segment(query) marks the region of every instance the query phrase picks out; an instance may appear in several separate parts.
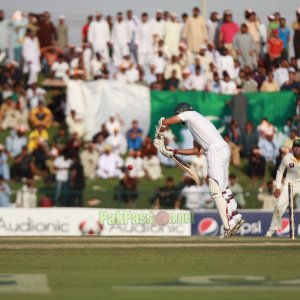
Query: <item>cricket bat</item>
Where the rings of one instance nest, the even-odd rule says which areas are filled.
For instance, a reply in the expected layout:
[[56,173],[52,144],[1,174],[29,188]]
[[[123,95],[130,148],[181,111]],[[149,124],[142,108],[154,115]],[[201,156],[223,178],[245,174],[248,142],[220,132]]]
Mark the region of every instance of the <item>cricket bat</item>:
[[197,185],[201,185],[201,181],[197,173],[193,170],[189,164],[182,160],[179,156],[175,155],[173,155],[172,158],[180,168],[187,172],[194,180],[197,184]]

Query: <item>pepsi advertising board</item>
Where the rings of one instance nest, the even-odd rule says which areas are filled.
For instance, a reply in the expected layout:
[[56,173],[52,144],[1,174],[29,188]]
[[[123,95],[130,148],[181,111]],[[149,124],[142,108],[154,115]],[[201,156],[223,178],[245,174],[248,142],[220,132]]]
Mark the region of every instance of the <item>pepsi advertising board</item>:
[[[239,210],[245,220],[245,222],[237,234],[241,236],[264,236],[269,228],[271,221],[273,212],[269,210]],[[194,212],[192,228],[192,235],[209,236],[217,236],[223,234],[223,228],[222,223],[217,210],[199,210]],[[281,229],[277,231],[276,235],[288,237],[289,235],[289,216],[287,211],[282,218],[282,225]],[[300,236],[300,210],[294,210],[295,230],[295,236]]]

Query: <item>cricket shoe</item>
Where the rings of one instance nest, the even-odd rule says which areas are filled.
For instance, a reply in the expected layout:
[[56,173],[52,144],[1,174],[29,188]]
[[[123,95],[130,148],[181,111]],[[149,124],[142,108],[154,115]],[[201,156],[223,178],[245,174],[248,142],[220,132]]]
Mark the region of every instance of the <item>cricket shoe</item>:
[[269,229],[266,234],[265,237],[269,237],[269,238],[273,236],[274,235],[276,231],[271,229]]

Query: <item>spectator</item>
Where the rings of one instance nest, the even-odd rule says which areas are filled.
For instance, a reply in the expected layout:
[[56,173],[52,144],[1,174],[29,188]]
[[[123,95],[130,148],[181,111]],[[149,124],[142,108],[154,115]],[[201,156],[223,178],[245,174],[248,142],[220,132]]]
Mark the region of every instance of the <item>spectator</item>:
[[275,189],[273,181],[268,181],[266,185],[264,183],[263,185],[259,187],[257,199],[262,202],[263,202],[262,207],[262,209],[266,209],[273,210],[276,204],[277,200],[274,196],[274,193]]
[[220,93],[222,94],[231,95],[236,93],[237,87],[234,81],[231,79],[229,74],[227,73],[229,72],[224,71],[223,74],[223,80],[221,80],[220,85]]
[[275,17],[274,15],[269,15],[268,18],[269,23],[268,26],[268,38],[270,37],[275,29],[278,29],[279,25],[280,24],[276,22]]
[[283,52],[282,54],[283,58],[288,59],[289,55],[289,47],[290,35],[290,31],[286,26],[286,19],[284,18],[280,18],[279,22],[279,26],[278,30],[279,34],[279,39],[281,39],[283,43]]
[[0,110],[0,128],[2,128],[3,124],[4,123],[10,123],[10,117],[8,122],[6,119],[7,119],[7,115],[10,110],[14,110],[16,108],[16,104],[13,101],[11,93],[7,93],[4,97],[5,101],[6,102],[2,103]]
[[41,101],[45,102],[45,100],[46,90],[38,86],[36,82],[33,82],[27,90],[26,93],[26,98],[27,104],[31,110],[37,107],[38,106],[38,102]]
[[109,57],[108,46],[110,39],[110,32],[109,27],[107,22],[102,19],[102,14],[98,12],[96,14],[96,19],[91,22],[88,28],[88,42],[91,43],[94,53],[98,52],[99,53],[100,53],[106,63],[109,61]]
[[69,173],[72,163],[73,163],[68,154],[66,150],[63,153],[54,160],[54,168],[56,171],[55,177],[56,185],[54,199],[54,206],[58,206],[60,203],[62,207],[67,205],[68,189],[69,177]]
[[191,77],[191,86],[193,90],[200,91],[204,91],[206,86],[206,78],[204,74],[202,73],[201,72],[201,66],[197,65],[195,68],[195,74],[192,74]]
[[139,150],[141,149],[142,143],[142,136],[143,132],[141,128],[140,129],[139,124],[137,120],[134,120],[133,119],[131,128],[127,131],[127,139],[128,149]]
[[87,18],[87,22],[82,28],[82,41],[83,43],[88,42],[88,33],[89,27],[91,23],[93,20],[93,16],[91,15],[90,14]]
[[84,170],[80,160],[78,156],[76,156],[72,158],[73,163],[70,168],[70,176],[68,190],[68,195],[67,206],[76,207],[83,207],[83,194],[85,186],[85,183]]
[[123,200],[126,204],[128,208],[129,208],[133,207],[134,203],[136,200],[138,196],[138,183],[137,178],[129,176],[129,172],[130,171],[126,170],[119,184],[116,188],[115,195],[115,199],[118,201]]
[[213,75],[213,79],[208,81],[207,84],[207,89],[209,92],[213,92],[214,93],[219,94],[221,90],[220,85],[220,78],[218,72],[214,72]]
[[178,57],[174,55],[173,55],[170,62],[166,67],[165,69],[164,76],[165,80],[168,80],[173,74],[174,69],[176,72],[176,79],[177,77],[180,81],[182,78],[182,72],[180,64],[178,62]]
[[280,91],[280,88],[278,84],[274,79],[273,73],[270,70],[267,74],[267,79],[264,81],[263,82],[260,89],[261,92],[273,92]]
[[288,71],[289,72],[288,79],[281,87],[281,90],[285,90],[294,92],[295,94],[299,94],[300,90],[300,84],[295,79],[295,73],[296,73],[294,68],[289,68]]
[[166,80],[165,85],[165,90],[170,91],[174,91],[178,90],[179,84],[179,80],[177,75],[177,71],[174,69],[173,71],[172,69],[171,77]]
[[246,93],[257,92],[257,86],[258,86],[256,81],[252,78],[252,71],[250,70],[249,69],[246,73],[245,81],[243,82],[242,87],[243,91]]
[[31,132],[30,133],[28,137],[28,148],[29,152],[31,152],[36,149],[39,137],[40,138],[44,140],[44,141],[48,141],[49,139],[49,135],[47,131],[46,131],[42,125],[39,125],[38,127]]
[[233,78],[235,77],[235,71],[234,60],[232,56],[228,54],[230,53],[229,52],[227,48],[223,48],[221,52],[221,54],[217,59],[217,66],[220,78],[223,78],[223,74],[225,70],[228,73],[232,79]]
[[284,44],[282,40],[280,39],[279,38],[279,33],[278,29],[274,29],[269,39],[268,40],[268,54],[271,61],[279,62],[282,52],[284,48]]
[[57,37],[57,46],[63,50],[66,49],[69,43],[68,32],[68,28],[66,24],[65,23],[65,17],[64,15],[60,15],[59,18],[59,22],[57,26],[56,25]]
[[[1,51],[4,55],[3,60],[6,59],[7,59],[8,53],[8,45],[9,27],[9,22],[6,18],[5,20],[5,14],[3,10],[1,8],[0,13],[0,53]],[[0,61],[1,63],[1,59]]]
[[151,199],[153,207],[158,209],[161,208],[172,208],[176,209],[180,208],[179,191],[175,184],[173,177],[168,177],[166,180],[165,185],[161,187],[159,187],[155,193],[154,197]]
[[258,143],[258,147],[259,147],[261,151],[261,155],[265,158],[267,162],[271,162],[275,163],[276,158],[278,150],[274,141],[272,135],[267,135],[264,137],[260,137]]
[[38,106],[35,108],[34,108],[30,111],[29,120],[32,127],[35,128],[42,126],[45,128],[49,128],[52,124],[53,119],[53,115],[51,111],[46,107],[44,102],[40,100],[39,99]]
[[230,55],[235,58],[235,53],[233,45],[233,41],[235,36],[238,32],[239,28],[237,24],[233,22],[232,13],[230,10],[225,10],[223,17],[223,23],[220,28],[219,43],[219,47],[221,50],[224,46],[228,50]]
[[81,160],[83,167],[84,172],[84,176],[90,179],[94,179],[96,177],[96,173],[97,165],[99,157],[99,153],[97,152],[95,144],[89,143],[81,153]]
[[193,89],[193,86],[191,72],[188,68],[182,71],[182,74],[183,78],[179,84],[179,89],[183,91],[189,91]]
[[275,64],[276,68],[274,72],[274,77],[275,81],[279,84],[280,88],[289,78],[288,69],[288,63],[286,60],[282,60],[280,64]]
[[115,129],[118,129],[120,131],[122,126],[124,125],[124,121],[120,118],[120,116],[114,113],[112,113],[109,115],[109,119],[105,122],[105,126],[108,134],[111,135],[112,135]]
[[242,93],[241,89],[238,89],[238,93],[232,97],[228,104],[231,107],[232,111],[232,119],[236,121],[238,125],[239,128],[244,128],[245,125],[247,120],[247,107],[248,105],[246,96]]
[[296,11],[296,21],[294,21],[292,25],[294,32],[293,44],[294,48],[295,56],[297,60],[300,59],[300,9],[299,7]]
[[248,171],[248,173],[251,179],[261,179],[265,176],[266,162],[265,158],[260,154],[260,150],[258,147],[254,147],[251,151],[249,158]]
[[108,136],[106,140],[106,144],[110,145],[112,149],[112,152],[118,155],[123,155],[126,153],[127,149],[127,142],[125,137],[121,134],[117,128],[115,128],[113,134]]
[[37,206],[37,190],[35,186],[34,181],[31,179],[26,179],[22,187],[18,190],[16,198],[16,207],[25,208],[36,208]]
[[236,53],[238,59],[240,63],[241,67],[250,66],[248,67],[253,68],[257,65],[256,58],[256,52],[255,45],[253,37],[249,32],[248,27],[244,22],[241,26],[240,33],[236,34],[233,40],[233,48]]
[[290,151],[292,151],[292,147],[294,140],[299,139],[299,137],[297,135],[297,130],[293,129],[290,132],[290,134],[286,141],[284,142],[283,146],[289,150]]
[[157,156],[150,153],[150,152],[146,154],[148,155],[143,156],[143,169],[145,173],[145,177],[151,180],[156,180],[162,177],[162,172],[160,164],[160,162]]
[[132,10],[128,10],[127,13],[127,26],[129,34],[129,50],[131,58],[131,59],[135,61],[135,63],[138,63],[137,53],[136,36],[138,26],[139,22],[138,18],[134,15]]
[[25,135],[26,129],[24,126],[20,125],[18,126],[17,126],[15,130],[11,130],[10,135],[6,137],[6,143],[5,141],[6,147],[7,152],[9,156],[9,157],[14,158],[20,154],[21,152],[23,147],[27,145],[27,138]]
[[240,144],[241,149],[241,153],[242,157],[249,157],[250,155],[251,149],[252,149],[257,146],[258,142],[258,135],[256,131],[255,129],[254,131],[253,123],[249,121],[248,121],[245,126],[244,128],[245,128],[241,133],[241,146]]
[[274,137],[274,136],[276,132],[276,128],[269,122],[267,118],[262,118],[261,123],[257,126],[257,130],[259,134],[260,137],[266,137],[268,135]]
[[153,141],[150,135],[148,135],[144,138],[141,149],[142,157],[148,156],[151,155],[155,155],[157,154],[157,150],[153,144]]
[[15,158],[14,162],[11,167],[11,175],[12,179],[17,181],[24,177],[27,178],[33,178],[32,167],[31,169],[32,163],[32,157],[30,153],[28,151],[26,146],[25,145],[22,149],[21,153]]
[[167,47],[171,54],[178,55],[178,45],[180,41],[180,37],[181,31],[180,25],[177,21],[177,17],[176,13],[171,13],[170,16],[171,17],[169,21],[165,22],[165,38],[164,40]]
[[0,175],[0,207],[9,207],[10,205],[10,198],[11,192],[10,188],[8,184],[4,182],[4,178]]
[[132,165],[133,167],[133,168],[129,174],[129,177],[139,178],[143,178],[145,176],[145,172],[143,166],[143,160],[141,157],[141,153],[140,151],[130,150],[127,157],[125,161],[125,166]]
[[64,127],[62,126],[58,128],[58,132],[57,133],[53,138],[53,146],[59,150],[61,152],[63,151],[66,146],[68,140],[68,136]]
[[182,35],[185,40],[186,40],[189,50],[193,53],[197,53],[200,45],[207,43],[207,30],[204,18],[200,15],[200,10],[198,7],[194,7],[193,12],[193,16],[189,17],[188,18],[185,24]]
[[208,74],[210,72],[211,68],[211,64],[213,64],[212,58],[210,54],[211,53],[208,53],[206,45],[201,45],[199,50],[199,54],[200,64],[206,74]]
[[68,63],[65,60],[63,55],[61,53],[58,57],[58,59],[56,62],[55,61],[51,67],[51,71],[52,75],[55,79],[64,79],[67,75],[69,71],[70,68]]
[[116,178],[121,177],[122,171],[121,173],[121,169],[124,163],[123,159],[118,155],[114,153],[112,153],[111,148],[111,146],[107,145],[105,147],[105,152],[99,156],[97,172],[98,177],[105,179],[112,178]]
[[261,38],[260,29],[261,25],[259,21],[258,21],[256,17],[256,13],[253,11],[252,11],[249,16],[249,18],[246,22],[249,32],[252,36],[255,44],[255,53],[256,51],[255,59],[258,59],[260,56],[260,54],[263,49],[261,49]]
[[131,62],[130,61],[129,66],[125,73],[127,83],[136,83],[139,79],[139,72],[135,64]]
[[71,110],[70,112],[70,116],[69,114],[66,119],[66,123],[68,127],[68,131],[70,135],[77,133],[79,138],[82,138],[84,135],[85,131],[84,127],[83,120],[82,118],[78,116],[75,110]]
[[0,146],[0,176],[5,180],[10,180],[10,172],[8,162],[8,158],[6,153],[5,150],[4,146],[1,143]]
[[218,17],[219,19],[218,13],[214,11],[215,12],[211,12],[210,17],[210,18],[207,22],[207,28],[208,40],[208,44],[210,44],[214,46],[212,47],[217,47],[218,45],[217,36],[219,24],[219,22]]
[[229,186],[238,205],[238,208],[245,208],[246,206],[246,201],[245,201],[243,193],[244,193],[242,186],[239,184],[237,179],[235,175],[234,174],[230,174],[229,177]]
[[48,155],[48,149],[47,145],[43,139],[39,138],[37,142],[37,147],[33,151],[31,155],[32,159],[31,162],[31,169],[34,176],[34,179],[38,179],[45,178],[48,174],[47,164],[46,163]]

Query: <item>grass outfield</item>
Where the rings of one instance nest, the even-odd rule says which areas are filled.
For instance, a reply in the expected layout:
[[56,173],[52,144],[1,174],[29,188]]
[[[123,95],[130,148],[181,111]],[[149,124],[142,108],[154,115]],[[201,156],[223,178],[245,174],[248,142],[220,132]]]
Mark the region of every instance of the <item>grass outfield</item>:
[[[81,237],[79,238],[0,238],[0,299],[7,299],[106,299],[285,299],[299,299],[300,289],[300,240],[253,238],[230,238],[223,240],[216,238],[117,238],[95,237]],[[6,274],[19,274],[18,277],[10,276]],[[19,287],[19,293],[15,292]]]

